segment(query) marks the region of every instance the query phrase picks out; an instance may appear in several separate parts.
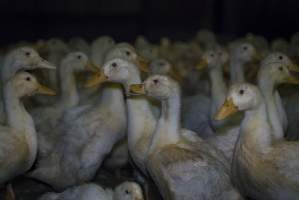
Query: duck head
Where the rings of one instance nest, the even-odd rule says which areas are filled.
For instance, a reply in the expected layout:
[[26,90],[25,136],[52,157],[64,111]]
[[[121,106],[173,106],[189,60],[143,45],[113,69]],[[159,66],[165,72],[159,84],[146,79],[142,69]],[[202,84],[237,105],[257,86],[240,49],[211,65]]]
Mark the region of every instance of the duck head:
[[81,52],[72,52],[74,53],[69,53],[62,61],[62,65],[65,66],[69,66],[75,71],[77,72],[86,71],[84,70],[94,72],[96,73],[100,71],[100,67],[99,67],[94,64],[88,59],[87,55]]
[[257,52],[253,45],[249,43],[240,43],[231,49],[231,56],[235,59],[241,63],[245,64],[246,63],[253,61],[260,61],[261,59],[261,57]]
[[251,84],[247,83],[243,83],[241,84],[236,84],[231,86],[229,90],[228,95],[223,105],[220,109],[215,116],[216,121],[217,120],[222,120],[240,111],[244,111],[249,110],[256,107],[260,105],[262,98],[261,94],[258,88],[255,86]]
[[149,70],[150,74],[157,74],[164,75],[168,75],[172,77],[178,81],[182,81],[183,79],[183,78],[180,74],[168,60],[164,59],[155,59],[150,63]]
[[174,80],[167,76],[159,75],[153,75],[148,78],[141,84],[134,84],[130,85],[130,92],[131,94],[140,95],[146,95],[152,97],[161,101],[166,100],[172,97],[172,96],[180,94],[180,89],[178,83],[174,81]]
[[40,57],[40,56],[33,48],[27,47],[22,47],[16,49],[12,51],[6,56],[2,70],[2,77],[3,81],[5,81],[13,76],[17,71],[22,70],[31,70],[39,68],[52,69],[56,69],[56,67],[52,64]]
[[19,72],[8,82],[12,82],[14,88],[19,98],[26,96],[29,96],[37,94],[49,95],[51,96],[56,95],[56,92],[53,90],[47,87],[40,84],[34,76],[27,72]]
[[115,188],[114,193],[114,198],[112,199],[119,200],[142,200],[144,199],[142,190],[140,186],[137,183],[133,182],[125,182]]
[[129,44],[125,43],[121,43],[116,45],[108,52],[107,53],[105,61],[110,60],[114,58],[121,58],[126,59],[131,62],[132,62],[137,65],[139,69],[144,72],[148,72],[149,70],[149,65],[147,61],[141,56],[137,53],[134,47]]
[[265,65],[273,63],[280,63],[287,66],[290,71],[299,72],[299,66],[295,65],[288,56],[282,53],[278,52],[275,52],[270,54],[262,61],[262,65]]
[[299,84],[299,79],[292,75],[290,72],[288,66],[290,65],[287,65],[281,62],[275,62],[271,63],[264,63],[261,68],[258,75],[260,80],[262,77],[263,76],[267,76],[267,78],[271,78],[273,83],[276,85],[282,84],[284,83],[295,84]]

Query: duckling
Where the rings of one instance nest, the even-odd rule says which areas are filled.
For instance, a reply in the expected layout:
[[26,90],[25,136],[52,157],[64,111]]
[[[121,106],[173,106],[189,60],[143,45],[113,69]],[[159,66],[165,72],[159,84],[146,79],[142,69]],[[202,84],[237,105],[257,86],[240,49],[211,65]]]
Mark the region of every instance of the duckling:
[[161,101],[162,107],[161,117],[157,123],[153,138],[148,152],[147,161],[147,168],[151,176],[157,185],[164,199],[208,199],[243,199],[230,183],[229,172],[227,160],[224,159],[222,154],[213,147],[199,138],[195,138],[189,139],[185,134],[188,130],[181,129],[180,124],[180,90],[179,85],[175,81],[168,77],[159,75],[155,75],[148,78],[144,83],[130,86],[130,92],[137,94],[145,94],[148,96],[153,97]]
[[137,183],[131,182],[124,182],[115,188],[114,191],[110,189],[104,189],[96,184],[92,183],[86,184],[68,189],[61,193],[47,193],[41,196],[38,200],[57,200],[61,199],[66,200],[144,200],[143,196],[142,191],[140,187]]
[[56,101],[53,105],[47,106],[43,106],[33,109],[31,112],[35,122],[38,135],[39,151],[39,155],[42,156],[46,154],[46,152],[50,151],[53,143],[58,136],[54,134],[53,129],[56,125],[58,121],[65,111],[79,104],[79,95],[77,90],[75,77],[75,73],[79,72],[88,71],[96,71],[99,69],[92,64],[84,53],[78,52],[74,52],[68,54],[62,61],[59,70],[60,95],[58,99],[56,97]]
[[269,121],[266,104],[262,94],[256,86],[246,83],[232,85],[230,89],[224,105],[215,116],[215,118],[221,120],[236,112],[241,111],[245,111],[245,116],[241,124],[240,132],[240,136],[237,141],[232,166],[232,176],[233,182],[239,189],[243,195],[255,199],[270,199],[268,200],[298,199],[299,193],[299,181],[298,174],[299,168],[298,159],[299,145],[295,142],[287,142],[283,139],[277,141],[273,136],[273,130]]
[[0,166],[0,185],[22,174],[31,168],[35,160],[37,153],[37,138],[33,120],[29,113],[26,110],[21,100],[20,99],[25,96],[30,96],[36,94],[55,95],[54,91],[46,87],[39,84],[34,76],[26,72],[18,72],[17,74],[4,82],[3,89],[4,112],[7,120],[7,124],[1,126],[0,137],[1,138],[0,147],[1,162]]

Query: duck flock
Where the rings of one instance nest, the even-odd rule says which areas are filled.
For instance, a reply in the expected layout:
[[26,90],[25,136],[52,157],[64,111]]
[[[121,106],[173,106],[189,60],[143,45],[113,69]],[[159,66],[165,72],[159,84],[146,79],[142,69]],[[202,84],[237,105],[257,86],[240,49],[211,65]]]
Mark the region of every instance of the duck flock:
[[[55,38],[33,42],[24,42],[4,47],[0,51],[1,72],[0,137],[0,182],[3,194],[0,198],[8,200],[28,200],[13,186],[22,178],[47,186],[46,193],[32,196],[32,200],[200,200],[299,200],[299,118],[299,68],[296,64],[299,60],[299,33],[295,34],[288,40],[279,38],[270,42],[263,37],[251,34],[234,40],[223,40],[211,31],[201,29],[190,41],[173,41],[166,37],[162,38],[159,43],[152,43],[140,35],[133,44],[123,42],[119,43],[109,36],[101,36],[91,42],[79,37],[67,40]],[[106,186],[103,180],[114,182],[113,186]],[[31,191],[30,181],[24,189]]]

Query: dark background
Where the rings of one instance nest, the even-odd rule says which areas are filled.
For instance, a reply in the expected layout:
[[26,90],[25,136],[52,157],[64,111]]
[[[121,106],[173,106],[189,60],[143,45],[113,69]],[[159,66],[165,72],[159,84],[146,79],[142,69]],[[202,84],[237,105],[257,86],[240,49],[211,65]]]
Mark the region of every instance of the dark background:
[[89,39],[105,34],[113,36],[119,41],[133,41],[137,35],[141,34],[145,35],[154,41],[158,40],[161,36],[169,36],[173,39],[190,39],[196,31],[201,28],[208,28],[220,34],[230,37],[241,36],[249,32],[266,36],[269,40],[279,36],[288,37],[299,29],[299,1],[295,0],[87,0],[0,0],[0,22],[1,26],[0,37],[0,44],[5,44],[23,40],[34,40],[40,38],[58,37],[67,38],[75,36],[82,36]]

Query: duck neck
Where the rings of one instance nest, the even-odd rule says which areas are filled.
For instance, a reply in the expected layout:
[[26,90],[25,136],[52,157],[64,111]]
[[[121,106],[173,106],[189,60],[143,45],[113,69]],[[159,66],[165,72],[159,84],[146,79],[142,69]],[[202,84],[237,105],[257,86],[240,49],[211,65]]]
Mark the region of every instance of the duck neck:
[[211,114],[213,117],[223,104],[225,100],[227,92],[227,89],[226,84],[223,77],[223,72],[221,68],[213,68],[213,69],[209,71],[209,73],[211,84],[211,97],[212,101],[211,106]]
[[180,92],[178,92],[166,100],[163,100],[161,104],[162,106],[161,111],[161,115],[156,128],[151,147],[151,151],[152,151],[158,147],[164,146],[170,144],[175,144],[179,141],[180,137],[180,111],[181,107]]
[[281,139],[284,137],[284,133],[282,121],[280,119],[280,114],[276,104],[275,97],[275,92],[276,92],[275,88],[275,84],[271,77],[270,76],[265,74],[265,75],[261,73],[258,78],[258,83],[265,100],[268,115],[270,124],[273,129],[273,135],[275,139]]
[[60,91],[60,101],[63,107],[66,108],[66,109],[76,105],[79,103],[79,97],[77,88],[76,83],[75,77],[75,73],[71,66],[61,66],[59,69],[59,73]]
[[[128,140],[129,148],[134,148],[141,138],[147,138],[150,140],[155,128],[156,124],[156,120],[152,112],[148,99],[144,96],[131,96],[127,98],[128,116],[129,121],[128,122]],[[127,82],[125,87],[126,87],[131,84],[141,84],[141,79],[139,71],[138,72],[137,69],[133,72],[132,71],[131,79]],[[148,148],[150,144],[151,141],[145,141],[149,143],[144,144],[143,148]]]
[[266,105],[263,101],[261,104],[254,109],[245,112],[245,116],[241,124],[240,131],[240,135],[237,144],[237,152],[242,146],[242,150],[244,148],[248,150],[249,151],[254,151],[259,153],[263,153],[267,151],[271,145],[273,138],[271,125],[269,123],[267,114],[266,109]]
[[231,84],[240,83],[245,82],[244,70],[243,67],[244,69],[244,64],[239,60],[235,58],[232,58],[230,65],[230,80]]
[[124,99],[123,90],[121,85],[116,83],[105,83],[101,89],[101,92],[100,105],[104,105],[104,106],[109,108],[120,114],[125,114],[126,112]]
[[7,82],[4,86],[3,90],[4,108],[6,116],[7,124],[10,128],[15,129],[17,134],[18,133],[20,137],[24,137],[25,138],[21,138],[26,141],[28,146],[29,152],[29,157],[30,166],[32,165],[35,159],[37,152],[37,137],[33,120],[32,118],[26,110],[23,104],[20,100],[15,91],[14,87],[11,82]]

